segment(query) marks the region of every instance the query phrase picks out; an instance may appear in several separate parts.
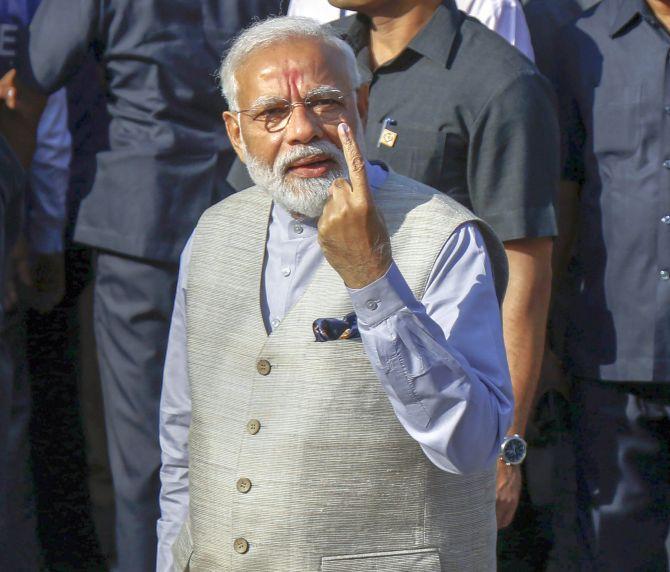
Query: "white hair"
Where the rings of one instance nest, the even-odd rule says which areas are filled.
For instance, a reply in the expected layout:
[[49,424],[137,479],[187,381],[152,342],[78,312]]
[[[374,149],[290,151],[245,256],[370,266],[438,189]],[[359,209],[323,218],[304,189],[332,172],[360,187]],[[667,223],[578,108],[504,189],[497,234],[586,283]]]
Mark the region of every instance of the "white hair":
[[218,74],[222,92],[228,103],[229,108],[234,111],[238,109],[238,89],[236,77],[237,71],[253,51],[273,44],[291,39],[315,39],[339,50],[343,55],[347,68],[352,88],[356,89],[362,85],[363,81],[357,65],[354,52],[346,42],[339,38],[333,29],[328,25],[323,25],[311,18],[301,17],[282,16],[267,19],[253,24],[241,32],[223,58]]

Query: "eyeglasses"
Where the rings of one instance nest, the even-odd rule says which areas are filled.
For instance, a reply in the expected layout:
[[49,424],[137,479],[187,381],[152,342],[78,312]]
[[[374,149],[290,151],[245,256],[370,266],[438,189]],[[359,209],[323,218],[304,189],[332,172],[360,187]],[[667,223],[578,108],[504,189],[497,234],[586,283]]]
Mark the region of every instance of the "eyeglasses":
[[271,133],[281,131],[287,126],[295,108],[303,105],[307,111],[320,121],[324,123],[340,122],[341,116],[345,109],[345,99],[347,94],[335,89],[328,89],[311,93],[306,96],[303,101],[291,102],[282,98],[272,98],[251,108],[237,111],[238,114],[242,114],[254,120],[263,124],[265,129]]

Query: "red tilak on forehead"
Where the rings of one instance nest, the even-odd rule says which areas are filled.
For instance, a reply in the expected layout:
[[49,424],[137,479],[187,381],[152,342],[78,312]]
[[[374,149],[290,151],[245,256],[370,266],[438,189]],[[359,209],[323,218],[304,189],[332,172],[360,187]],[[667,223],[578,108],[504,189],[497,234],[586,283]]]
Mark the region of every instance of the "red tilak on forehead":
[[288,84],[290,94],[292,97],[299,96],[299,84],[303,80],[303,75],[301,71],[295,69],[289,70],[284,73],[285,80]]

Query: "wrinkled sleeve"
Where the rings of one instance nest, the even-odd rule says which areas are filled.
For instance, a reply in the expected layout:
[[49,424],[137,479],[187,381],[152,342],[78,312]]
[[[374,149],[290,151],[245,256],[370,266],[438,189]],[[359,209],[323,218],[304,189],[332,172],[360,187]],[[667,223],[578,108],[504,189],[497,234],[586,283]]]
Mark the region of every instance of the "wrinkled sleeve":
[[189,504],[189,461],[188,438],[191,419],[191,402],[186,355],[186,301],[187,279],[191,250],[191,240],[189,240],[182,254],[176,295],[168,342],[160,406],[160,439],[162,464],[160,472],[161,484],[160,502],[161,516],[157,524],[158,545],[157,562],[157,572],[170,572],[172,568],[172,546],[183,524],[188,516]]
[[501,241],[554,236],[557,232],[554,204],[557,198],[560,164],[560,141],[555,99],[550,83],[536,71],[529,70],[519,74],[500,86],[480,111],[471,128],[467,162],[467,179],[474,212],[492,226]]
[[349,291],[358,317],[361,338],[368,356],[401,424],[420,445],[427,456],[438,468],[455,473],[470,473],[489,468],[498,455],[500,443],[510,424],[513,411],[513,397],[503,340],[500,312],[490,263],[482,236],[474,225],[468,224],[459,228],[446,243],[433,269],[421,302],[416,299],[397,266],[393,264],[385,276],[362,289]]

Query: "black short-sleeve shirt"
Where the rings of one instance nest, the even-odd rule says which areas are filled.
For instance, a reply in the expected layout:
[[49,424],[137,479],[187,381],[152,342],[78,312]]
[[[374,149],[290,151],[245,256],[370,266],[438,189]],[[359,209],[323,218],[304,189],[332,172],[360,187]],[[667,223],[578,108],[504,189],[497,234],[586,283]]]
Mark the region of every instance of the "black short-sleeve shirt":
[[[366,139],[368,158],[385,162],[396,171],[441,190],[471,209],[490,224],[502,240],[555,235],[554,203],[559,176],[559,135],[554,103],[550,87],[531,62],[499,36],[457,10],[453,3],[445,3],[399,56],[372,72]],[[349,18],[345,37],[356,53],[359,65],[369,66],[369,22],[361,15]],[[378,143],[384,126],[398,135],[392,147]]]
[[577,376],[617,381],[670,382],[670,37],[643,0],[604,0],[562,31],[558,48],[562,58],[559,87],[566,156],[563,176],[580,185],[577,237],[570,272],[572,287],[566,347],[569,366]]
[[[360,66],[371,79],[369,109],[365,136],[367,159],[384,162],[397,172],[438,189],[471,209],[490,224],[503,241],[528,237],[553,236],[556,232],[554,204],[559,178],[559,144],[558,125],[551,88],[530,61],[498,35],[458,10],[449,0],[438,8],[431,19],[399,56],[374,71],[369,70],[369,20],[361,15],[354,15],[332,24],[355,51]],[[239,164],[227,179],[238,189],[249,184]],[[388,129],[397,135],[394,146],[377,145],[386,120]]]

